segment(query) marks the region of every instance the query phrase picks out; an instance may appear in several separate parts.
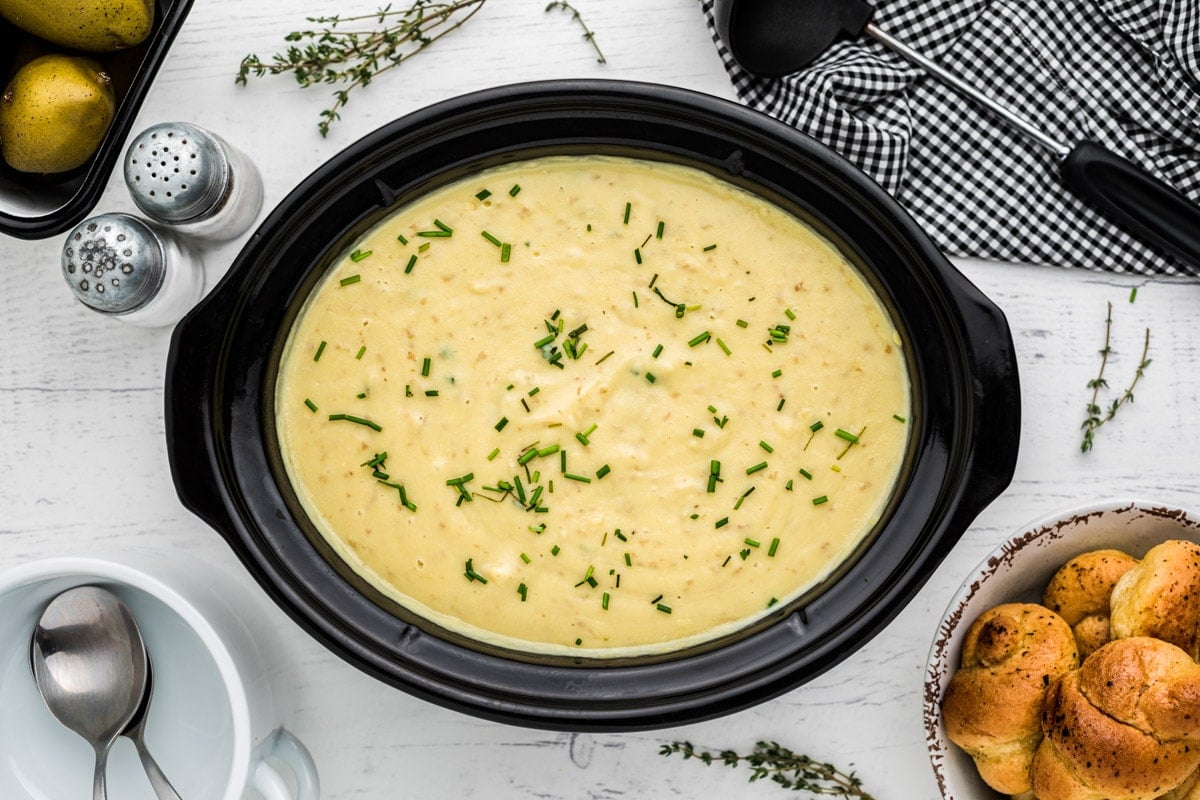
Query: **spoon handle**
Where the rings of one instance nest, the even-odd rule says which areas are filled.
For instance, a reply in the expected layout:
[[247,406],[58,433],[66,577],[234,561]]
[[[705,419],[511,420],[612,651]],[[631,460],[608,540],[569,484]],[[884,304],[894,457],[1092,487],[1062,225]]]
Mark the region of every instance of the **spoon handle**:
[[179,795],[149,752],[141,735],[132,737],[143,767],[156,794],[158,800],[181,800]]
[[106,779],[106,768],[108,752],[111,747],[112,741],[104,743],[97,743],[95,747],[96,756],[93,789],[93,800],[107,800]]

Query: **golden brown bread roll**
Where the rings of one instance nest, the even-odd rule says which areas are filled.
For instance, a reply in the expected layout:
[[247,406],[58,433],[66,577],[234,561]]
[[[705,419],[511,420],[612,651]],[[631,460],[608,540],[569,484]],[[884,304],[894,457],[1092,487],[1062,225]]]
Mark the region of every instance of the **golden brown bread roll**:
[[1044,737],[1033,760],[1031,772],[1033,791],[1040,800],[1154,800],[1190,781],[1200,764],[1200,668],[1185,652],[1173,645],[1147,636],[1111,641],[1092,654],[1079,669],[1067,673],[1052,685],[1046,696],[1042,719]]
[[1113,638],[1149,636],[1175,644],[1184,650],[1195,660],[1200,653],[1200,544],[1182,540],[1167,540],[1148,551],[1138,565],[1124,574],[1114,587],[1110,601],[1111,608],[1110,627]]
[[1110,596],[1114,586],[1121,577],[1138,563],[1138,559],[1118,550],[1107,549],[1086,552],[1065,563],[1055,574],[1047,586],[1043,596],[1043,605],[1059,614],[1073,628],[1081,660],[1111,639],[1109,630]]
[[984,782],[1001,793],[1016,795],[1030,790],[1030,764],[1041,737],[1041,708],[1046,689],[1057,677],[1077,667],[1079,662],[1073,633],[1062,617],[1037,604],[1003,604],[985,611],[968,629],[963,644],[961,668],[951,677],[943,703],[943,718],[948,738],[972,757]]

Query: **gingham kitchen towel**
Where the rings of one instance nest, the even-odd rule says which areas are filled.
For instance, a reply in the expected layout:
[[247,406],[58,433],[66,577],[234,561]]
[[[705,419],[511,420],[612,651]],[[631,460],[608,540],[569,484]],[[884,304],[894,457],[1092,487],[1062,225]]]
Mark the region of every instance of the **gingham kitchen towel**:
[[[1199,275],[1200,270],[1141,243],[1080,201],[1060,184],[1056,157],[867,37],[837,43],[810,67],[779,80],[748,75],[733,60],[714,30],[711,0],[701,0],[714,39],[739,97],[747,104],[776,117],[823,141],[868,173],[904,205],[949,255],[1165,275]],[[1200,0],[876,0],[875,25],[980,87],[1068,146],[1088,138],[1134,161],[1200,204]]]

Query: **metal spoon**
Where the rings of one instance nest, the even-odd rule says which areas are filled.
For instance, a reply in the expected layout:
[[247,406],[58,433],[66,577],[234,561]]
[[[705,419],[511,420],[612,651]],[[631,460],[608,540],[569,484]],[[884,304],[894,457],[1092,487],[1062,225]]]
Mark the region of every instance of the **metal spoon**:
[[147,669],[146,651],[135,622],[127,607],[112,593],[99,587],[84,586],[68,590],[55,597],[44,610],[34,630],[31,646],[31,663],[36,683],[50,712],[68,728],[81,736],[93,746],[96,756],[92,800],[106,800],[106,766],[108,754],[114,742],[136,713],[146,691]]
[[1031,121],[876,26],[872,21],[874,7],[865,0],[715,0],[714,14],[717,31],[734,57],[746,71],[771,78],[793,73],[816,60],[835,41],[864,34],[941,80],[1056,156],[1063,185],[1131,233],[1195,265],[1200,265],[1200,207],[1174,188],[1132,162],[1089,140],[1071,145],[1045,133]]
[[144,731],[147,712],[153,689],[153,671],[151,663],[148,659],[145,691],[135,714],[121,734],[131,740],[135,746],[144,769],[159,800],[181,800],[181,798],[149,752],[144,741]]

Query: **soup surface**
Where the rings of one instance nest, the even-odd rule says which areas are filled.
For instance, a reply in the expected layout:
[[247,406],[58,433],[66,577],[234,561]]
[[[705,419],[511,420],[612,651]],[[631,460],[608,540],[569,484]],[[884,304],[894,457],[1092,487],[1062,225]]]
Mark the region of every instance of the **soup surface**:
[[393,212],[332,267],[311,295],[289,335],[276,386],[277,430],[288,475],[309,517],[341,558],[384,594],[437,624],[475,639],[528,652],[613,657],[673,650],[727,634],[812,587],[843,562],[878,520],[895,484],[908,440],[910,390],[900,339],[878,298],[842,256],[811,229],[773,205],[690,167],[611,157],[552,157],[505,165],[441,188]]

